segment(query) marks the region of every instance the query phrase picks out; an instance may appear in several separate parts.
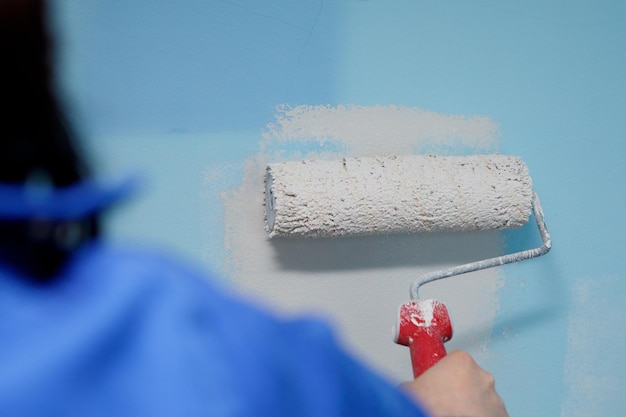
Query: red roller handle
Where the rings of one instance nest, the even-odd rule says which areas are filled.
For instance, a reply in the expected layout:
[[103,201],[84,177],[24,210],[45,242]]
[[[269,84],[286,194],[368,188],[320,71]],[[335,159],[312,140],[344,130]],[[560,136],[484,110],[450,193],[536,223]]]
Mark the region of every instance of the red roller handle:
[[444,343],[452,338],[452,324],[446,306],[437,300],[420,300],[406,303],[400,307],[397,324],[395,330],[395,342],[409,347],[414,375],[416,378],[446,355]]

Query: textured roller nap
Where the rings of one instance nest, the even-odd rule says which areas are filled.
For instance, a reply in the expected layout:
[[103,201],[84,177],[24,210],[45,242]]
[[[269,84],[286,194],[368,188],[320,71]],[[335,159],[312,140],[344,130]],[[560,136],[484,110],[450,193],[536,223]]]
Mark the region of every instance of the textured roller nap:
[[520,227],[528,221],[531,210],[532,186],[527,167],[518,157],[500,155],[444,156],[412,155],[405,156],[345,158],[337,161],[312,160],[269,164],[266,174],[266,209],[267,229],[270,236],[311,237],[324,237],[397,233],[488,230]]

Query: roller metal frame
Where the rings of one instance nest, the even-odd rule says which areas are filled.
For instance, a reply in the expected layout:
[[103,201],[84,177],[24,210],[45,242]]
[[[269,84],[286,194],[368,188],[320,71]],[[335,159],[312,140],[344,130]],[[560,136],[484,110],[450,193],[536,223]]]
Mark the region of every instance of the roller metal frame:
[[532,204],[533,212],[542,241],[542,245],[536,248],[473,262],[446,269],[435,271],[421,276],[410,286],[410,296],[411,300],[420,300],[419,291],[420,287],[428,283],[441,279],[490,268],[542,256],[549,252],[552,246],[550,235],[545,222],[542,208],[537,194],[533,191]]

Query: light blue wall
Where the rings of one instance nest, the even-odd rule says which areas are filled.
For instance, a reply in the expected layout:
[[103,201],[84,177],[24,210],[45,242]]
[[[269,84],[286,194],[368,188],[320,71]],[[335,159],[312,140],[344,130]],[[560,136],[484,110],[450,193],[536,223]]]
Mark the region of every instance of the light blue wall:
[[[614,1],[416,1],[348,0],[340,2],[308,1],[139,1],[129,2],[56,0],[56,18],[63,47],[60,51],[63,84],[72,114],[101,172],[140,170],[147,178],[146,192],[123,211],[116,212],[110,225],[114,237],[140,239],[167,246],[188,258],[222,271],[226,250],[218,194],[241,182],[244,160],[258,149],[261,129],[272,120],[277,104],[398,104],[451,114],[485,115],[501,125],[500,152],[520,155],[530,167],[554,239],[554,252],[538,260],[506,267],[507,284],[500,291],[500,307],[489,348],[495,354],[489,365],[513,416],[621,415],[626,409],[623,354],[626,350],[626,314],[621,302],[626,291],[626,258],[621,253],[624,231],[626,139],[623,124],[626,111],[626,2]],[[510,247],[522,247],[535,243],[531,231],[506,235]],[[212,189],[206,190],[207,176],[212,176]]]

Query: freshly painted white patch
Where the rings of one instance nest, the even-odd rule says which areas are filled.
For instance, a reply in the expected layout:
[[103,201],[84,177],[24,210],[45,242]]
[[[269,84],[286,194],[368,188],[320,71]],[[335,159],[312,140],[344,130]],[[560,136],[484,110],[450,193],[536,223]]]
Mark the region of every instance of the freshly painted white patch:
[[[293,108],[284,106],[279,110],[276,122],[268,126],[258,153],[246,161],[242,185],[225,194],[225,249],[230,253],[228,271],[235,285],[248,294],[279,312],[287,314],[310,312],[324,316],[333,323],[340,337],[355,354],[382,372],[397,380],[411,378],[411,367],[407,348],[393,344],[390,332],[395,323],[398,306],[409,300],[409,287],[419,274],[501,254],[503,241],[499,232],[439,233],[424,235],[393,235],[323,239],[269,239],[264,227],[264,181],[266,164],[272,162],[305,158],[336,159],[347,155],[406,154],[429,148],[470,149],[475,153],[492,153],[497,147],[498,126],[485,117],[448,116],[413,108],[393,106],[302,106]],[[421,291],[424,298],[436,298],[446,303],[453,320],[455,335],[448,348],[461,347],[473,353],[479,361],[484,358],[498,304],[497,291],[502,282],[497,269],[451,278],[428,285]],[[341,145],[333,151],[322,145],[329,140]],[[311,142],[320,144],[318,150],[310,146]]]
[[264,139],[271,141],[291,141],[316,140],[321,142],[337,140],[347,145],[350,151],[360,156],[422,153],[423,149],[433,148],[440,150],[457,149],[461,147],[477,151],[487,152],[495,150],[499,134],[498,125],[488,118],[480,116],[445,115],[412,107],[390,105],[386,106],[379,105],[373,106],[342,105],[335,107],[319,105],[315,106],[304,105],[293,107],[285,105],[278,107],[276,122],[268,125]]
[[[565,359],[564,379],[567,389],[561,411],[561,417],[578,417],[620,415],[624,412],[624,396],[626,365],[623,360],[616,362],[614,358],[622,358],[626,349],[626,340],[623,336],[622,324],[626,322],[626,311],[618,301],[623,297],[620,293],[613,295],[605,289],[618,287],[617,283],[620,277],[612,276],[600,278],[587,277],[578,279],[573,286],[569,321],[567,353]],[[617,404],[623,405],[616,409]]]

